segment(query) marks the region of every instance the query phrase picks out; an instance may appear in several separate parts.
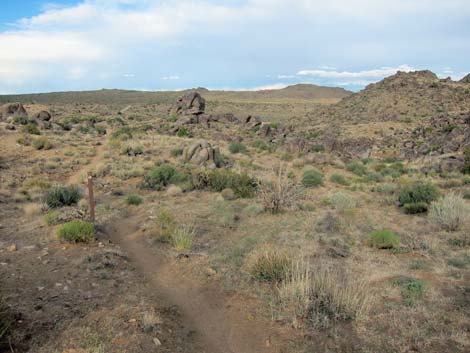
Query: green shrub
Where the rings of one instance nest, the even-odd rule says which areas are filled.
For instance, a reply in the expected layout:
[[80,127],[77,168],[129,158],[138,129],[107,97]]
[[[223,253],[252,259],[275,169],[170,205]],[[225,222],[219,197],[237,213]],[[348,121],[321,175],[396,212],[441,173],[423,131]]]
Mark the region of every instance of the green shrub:
[[57,228],[57,234],[59,238],[67,241],[76,243],[81,242],[89,242],[95,240],[95,229],[93,224],[89,222],[81,220],[74,220],[63,224]]
[[43,217],[44,222],[48,225],[55,225],[59,223],[59,216],[60,216],[59,212],[55,211],[48,211]]
[[243,143],[234,141],[229,144],[229,150],[232,154],[241,153],[245,153],[247,152],[247,148],[246,147]]
[[125,203],[128,205],[139,205],[141,204],[143,200],[141,196],[134,194],[133,194],[126,196],[125,201]]
[[35,135],[40,135],[40,132],[36,124],[31,122],[29,122],[22,128],[22,132]]
[[347,164],[347,170],[359,176],[364,176],[367,172],[367,166],[365,166],[362,162],[358,161],[351,161],[351,162]]
[[324,145],[320,144],[315,144],[313,145],[309,148],[309,150],[310,152],[317,153],[325,151],[325,149]]
[[369,236],[369,244],[374,247],[380,249],[390,249],[397,248],[400,243],[400,239],[393,231],[389,230],[377,230],[372,232]]
[[382,174],[381,173],[373,172],[369,172],[371,173],[367,173],[363,179],[368,182],[379,182],[383,181],[384,178]]
[[111,134],[111,138],[114,139],[119,139],[124,140],[131,139],[133,136],[133,129],[129,127],[123,127],[118,129]]
[[52,148],[52,145],[46,138],[42,137],[33,141],[32,146],[37,150],[48,150]]
[[309,188],[310,187],[314,187],[318,186],[323,185],[323,174],[315,170],[308,170],[303,173],[302,180],[302,185]]
[[178,137],[183,137],[188,136],[188,130],[184,127],[180,126],[182,127],[179,127],[177,134]]
[[158,241],[165,243],[169,243],[171,240],[171,236],[176,228],[176,221],[174,216],[168,211],[162,208],[159,212],[156,218],[156,222],[155,235]]
[[330,181],[334,183],[343,185],[347,185],[348,183],[346,179],[343,175],[339,174],[332,174],[330,177]]
[[31,122],[28,117],[24,116],[15,116],[13,119],[13,123],[16,124],[25,125]]
[[187,175],[179,171],[171,165],[166,163],[155,167],[144,178],[142,185],[143,187],[151,189],[160,190],[171,184],[180,184],[185,182],[189,179]]
[[413,278],[411,277],[401,276],[393,279],[393,284],[399,287],[404,301],[407,306],[414,306],[416,300],[422,297],[425,291],[425,287],[424,282],[418,279]]
[[264,212],[264,208],[262,205],[255,203],[247,206],[243,209],[243,213],[244,213],[250,216],[255,216],[260,214]]
[[200,171],[193,173],[192,178],[193,187],[196,189],[209,189],[213,191],[220,192],[225,189],[229,188],[233,190],[236,196],[242,198],[248,198],[253,196],[256,190],[257,185],[255,180],[246,174],[240,174],[230,171],[220,170],[215,170],[213,171]]
[[176,157],[175,158],[182,155],[183,153],[183,149],[181,148],[175,148],[170,151],[172,157]]
[[235,223],[235,213],[233,208],[230,203],[224,200],[220,200],[213,203],[211,209],[212,207],[212,212],[219,218],[223,227],[233,227]]
[[81,197],[81,193],[78,187],[72,185],[70,186],[61,186],[55,187],[47,192],[44,197],[44,201],[47,206],[51,208],[56,208],[66,206],[70,206],[77,203]]
[[424,213],[428,211],[428,209],[429,205],[425,202],[417,202],[413,203],[407,203],[403,205],[403,206],[405,213],[410,214],[415,214]]
[[248,271],[253,277],[259,281],[274,282],[279,282],[285,279],[291,267],[292,260],[287,252],[275,248],[265,247],[260,250],[255,250],[251,255],[249,260]]
[[401,205],[416,203],[424,202],[425,203],[429,203],[437,199],[439,195],[439,190],[435,184],[418,182],[411,185],[405,187],[400,191],[399,196],[399,201]]

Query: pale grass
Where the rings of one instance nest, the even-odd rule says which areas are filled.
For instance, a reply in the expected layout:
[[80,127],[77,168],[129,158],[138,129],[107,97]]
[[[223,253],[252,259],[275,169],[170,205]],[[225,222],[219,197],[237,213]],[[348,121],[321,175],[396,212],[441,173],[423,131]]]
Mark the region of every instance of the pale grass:
[[175,228],[172,233],[170,241],[175,250],[179,252],[186,251],[191,249],[196,232],[195,227],[191,224],[185,224]]
[[455,231],[459,229],[462,224],[466,222],[469,218],[470,208],[460,194],[450,193],[431,204],[429,212],[429,217],[430,221],[438,225],[442,228],[448,231]]

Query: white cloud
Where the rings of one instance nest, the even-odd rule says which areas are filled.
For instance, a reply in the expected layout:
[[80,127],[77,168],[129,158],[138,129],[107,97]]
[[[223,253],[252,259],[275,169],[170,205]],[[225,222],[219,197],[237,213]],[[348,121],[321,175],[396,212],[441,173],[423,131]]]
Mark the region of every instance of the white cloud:
[[266,85],[255,87],[246,90],[251,91],[255,91],[272,90],[277,90],[282,89],[288,87],[288,85],[287,84],[279,83],[275,83],[277,84]]
[[124,72],[123,77],[128,78],[134,78],[136,75],[132,73],[125,73]]
[[162,80],[179,80],[180,78],[180,77],[176,75],[172,75],[170,76],[166,76],[162,77]]
[[381,78],[392,75],[399,71],[403,71],[408,72],[415,70],[413,67],[406,65],[401,65],[397,67],[383,67],[378,69],[368,70],[353,72],[347,71],[325,70],[302,70],[297,73],[297,75],[306,76],[312,76],[322,78]]
[[294,78],[297,76],[293,75],[278,75],[277,78],[280,79],[289,79]]

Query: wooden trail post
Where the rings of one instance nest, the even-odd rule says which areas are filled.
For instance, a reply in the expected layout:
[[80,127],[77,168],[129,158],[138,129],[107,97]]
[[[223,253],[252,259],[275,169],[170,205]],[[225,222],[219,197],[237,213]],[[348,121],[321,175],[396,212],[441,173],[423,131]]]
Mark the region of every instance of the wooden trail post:
[[93,223],[95,220],[95,204],[94,199],[93,184],[93,180],[92,173],[90,170],[88,173],[88,187],[89,203],[90,215],[90,219]]

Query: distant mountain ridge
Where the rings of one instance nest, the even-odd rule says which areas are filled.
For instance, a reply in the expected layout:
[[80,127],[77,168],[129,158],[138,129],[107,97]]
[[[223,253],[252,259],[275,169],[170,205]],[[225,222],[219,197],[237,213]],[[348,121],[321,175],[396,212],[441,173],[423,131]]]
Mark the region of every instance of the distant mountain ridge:
[[112,104],[118,102],[124,104],[141,103],[145,104],[160,103],[172,103],[181,95],[187,91],[195,90],[201,93],[208,100],[260,101],[273,100],[314,100],[326,103],[333,103],[353,93],[341,88],[320,86],[309,84],[297,84],[282,89],[278,89],[254,91],[229,91],[211,90],[201,87],[180,91],[140,91],[130,90],[108,89],[89,91],[77,91],[11,95],[0,95],[0,103],[11,102],[21,102],[25,103],[33,101],[40,103],[83,103]]

